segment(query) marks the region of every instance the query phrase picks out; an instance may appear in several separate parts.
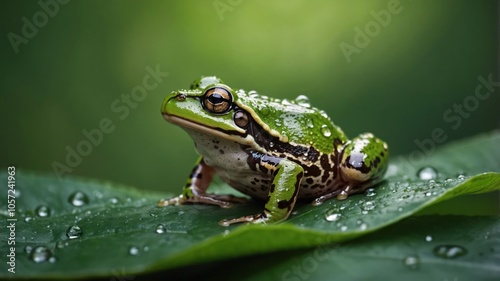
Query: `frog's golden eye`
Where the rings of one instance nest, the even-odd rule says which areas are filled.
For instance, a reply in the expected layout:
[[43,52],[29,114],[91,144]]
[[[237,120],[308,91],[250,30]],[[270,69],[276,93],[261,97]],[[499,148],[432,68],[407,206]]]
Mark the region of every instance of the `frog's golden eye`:
[[220,87],[214,87],[207,90],[204,95],[201,102],[204,108],[212,113],[221,114],[228,112],[232,106],[232,95],[227,89]]
[[243,111],[239,110],[235,112],[233,116],[233,121],[234,119],[235,124],[241,128],[245,128],[247,127],[249,123],[249,119],[247,113]]

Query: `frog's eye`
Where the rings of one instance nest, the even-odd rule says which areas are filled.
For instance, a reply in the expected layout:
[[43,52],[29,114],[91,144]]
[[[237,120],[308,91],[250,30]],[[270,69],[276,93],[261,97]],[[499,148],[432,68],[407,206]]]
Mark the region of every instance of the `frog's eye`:
[[249,119],[247,113],[243,111],[239,110],[235,112],[233,116],[233,121],[234,119],[235,124],[241,128],[245,128],[247,127],[249,123]]
[[221,114],[228,112],[232,106],[232,95],[227,89],[220,87],[214,87],[207,90],[204,95],[201,102],[204,108],[212,113]]

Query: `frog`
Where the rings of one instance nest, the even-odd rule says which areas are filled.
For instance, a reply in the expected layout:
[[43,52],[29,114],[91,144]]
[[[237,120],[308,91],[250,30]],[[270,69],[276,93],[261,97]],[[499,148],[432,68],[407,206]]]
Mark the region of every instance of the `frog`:
[[216,175],[230,186],[253,199],[264,201],[263,212],[218,221],[220,225],[225,226],[240,223],[262,224],[283,222],[289,218],[298,200],[309,200],[313,206],[317,206],[332,198],[343,201],[350,195],[360,193],[382,182],[388,165],[389,151],[387,143],[367,132],[351,139],[338,127],[324,111],[312,106],[306,95],[300,95],[293,99],[279,99],[260,94],[253,90],[234,89],[215,76],[201,76],[192,83],[190,88],[173,91],[164,98],[161,108],[161,114],[165,120],[184,129],[191,136],[199,156],[189,176],[181,195],[168,199],[162,199],[156,204],[160,207],[187,204],[206,204],[229,208],[238,203],[248,202],[248,197],[207,193],[207,189]]

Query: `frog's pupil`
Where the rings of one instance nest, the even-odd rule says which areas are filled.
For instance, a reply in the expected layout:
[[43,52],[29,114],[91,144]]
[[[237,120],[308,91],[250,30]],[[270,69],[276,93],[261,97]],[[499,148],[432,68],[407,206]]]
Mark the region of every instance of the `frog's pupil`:
[[221,103],[225,101],[227,101],[220,95],[222,94],[216,93],[213,94],[208,97],[210,98],[208,98],[211,103],[216,104]]

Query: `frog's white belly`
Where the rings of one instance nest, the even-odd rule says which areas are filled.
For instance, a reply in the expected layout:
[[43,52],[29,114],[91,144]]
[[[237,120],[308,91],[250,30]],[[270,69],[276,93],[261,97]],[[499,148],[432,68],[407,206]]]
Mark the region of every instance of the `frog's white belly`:
[[203,158],[206,164],[214,168],[218,176],[230,185],[241,192],[256,198],[267,199],[272,180],[271,176],[264,174],[259,171],[255,171],[250,168],[247,161],[249,155],[242,149],[240,144],[236,142],[218,138],[194,130],[186,129],[193,139],[195,143],[196,149]]

